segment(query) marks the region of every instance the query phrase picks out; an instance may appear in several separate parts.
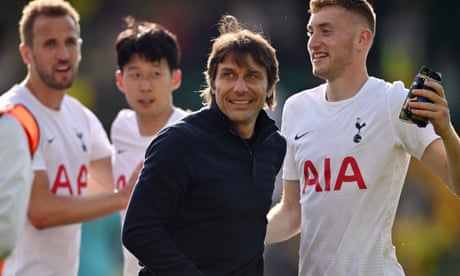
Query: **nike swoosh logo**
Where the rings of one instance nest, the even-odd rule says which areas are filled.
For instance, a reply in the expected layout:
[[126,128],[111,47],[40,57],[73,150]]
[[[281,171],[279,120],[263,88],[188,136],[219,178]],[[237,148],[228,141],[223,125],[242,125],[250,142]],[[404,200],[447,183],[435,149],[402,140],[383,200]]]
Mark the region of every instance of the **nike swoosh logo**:
[[298,140],[308,134],[311,133],[311,130],[305,132],[304,133],[296,134],[294,138],[294,140]]
[[117,149],[117,154],[121,154],[125,152],[126,152],[126,150],[120,149],[118,151]]
[[50,137],[52,138],[47,138],[47,142],[50,144],[54,141],[54,137]]

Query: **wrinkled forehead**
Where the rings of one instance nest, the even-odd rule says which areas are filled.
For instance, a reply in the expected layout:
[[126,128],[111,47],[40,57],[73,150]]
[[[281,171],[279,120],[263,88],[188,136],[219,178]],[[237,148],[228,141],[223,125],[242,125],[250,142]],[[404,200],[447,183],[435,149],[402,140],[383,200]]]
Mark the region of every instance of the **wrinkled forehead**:
[[247,69],[252,71],[259,70],[263,70],[264,68],[262,65],[258,64],[253,56],[250,52],[242,51],[231,51],[226,54],[222,60],[219,65],[231,66],[241,68]]
[[42,15],[37,17],[33,25],[32,33],[35,37],[36,35],[43,36],[66,36],[79,37],[78,30],[77,26],[74,20],[69,16],[46,16]]

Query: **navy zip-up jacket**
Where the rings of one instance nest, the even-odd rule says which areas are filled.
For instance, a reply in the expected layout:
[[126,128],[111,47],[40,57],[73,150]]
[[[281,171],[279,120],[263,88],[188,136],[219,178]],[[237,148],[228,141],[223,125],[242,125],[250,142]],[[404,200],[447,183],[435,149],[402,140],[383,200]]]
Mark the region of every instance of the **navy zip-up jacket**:
[[171,275],[175,276],[212,275],[263,275],[263,255],[267,221],[266,215],[270,208],[275,179],[281,167],[286,149],[286,141],[280,134],[273,120],[262,110],[257,119],[253,138],[247,141],[240,137],[233,129],[228,119],[218,108],[215,103],[209,108],[205,108],[188,116],[178,123],[161,131],[148,147],[143,168],[128,207],[122,234],[123,243],[139,260],[143,268],[139,275]]

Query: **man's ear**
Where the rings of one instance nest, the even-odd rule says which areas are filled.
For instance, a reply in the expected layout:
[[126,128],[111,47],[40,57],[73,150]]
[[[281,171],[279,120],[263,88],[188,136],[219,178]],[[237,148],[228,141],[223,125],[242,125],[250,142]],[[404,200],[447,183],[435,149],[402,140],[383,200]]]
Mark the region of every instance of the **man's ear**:
[[19,46],[19,51],[23,61],[26,65],[29,65],[31,62],[31,50],[25,43],[21,43]]
[[275,85],[272,86],[272,87],[267,90],[267,98],[273,97],[274,92],[275,88]]
[[180,86],[182,81],[182,71],[179,69],[175,69],[177,70],[173,70],[172,75],[172,91],[173,91],[177,90]]
[[357,43],[358,47],[360,50],[365,49],[369,49],[372,43],[373,37],[373,35],[370,29],[366,28],[362,28],[364,29],[360,30]]
[[123,94],[126,92],[124,85],[123,79],[123,75],[121,71],[121,70],[117,69],[115,73],[116,84],[120,92]]

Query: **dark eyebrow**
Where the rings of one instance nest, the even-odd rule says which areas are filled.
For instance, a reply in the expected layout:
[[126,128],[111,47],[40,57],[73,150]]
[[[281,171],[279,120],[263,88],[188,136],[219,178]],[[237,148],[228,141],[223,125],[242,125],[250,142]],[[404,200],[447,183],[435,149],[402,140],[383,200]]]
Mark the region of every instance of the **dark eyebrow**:
[[43,41],[43,45],[48,45],[52,43],[55,43],[56,41],[56,39],[54,38],[49,38]]
[[[333,25],[329,22],[323,22],[325,23],[321,23],[316,27],[319,28],[330,27]],[[307,24],[306,28],[308,29],[312,29],[312,25],[311,24]]]
[[138,69],[138,66],[129,65],[125,67],[125,70],[134,70]]
[[257,69],[248,68],[248,73],[252,74],[256,74],[260,75],[258,74],[263,74],[263,70]]
[[66,41],[71,41],[76,43],[77,41],[78,43],[79,38],[74,36],[71,36],[67,38]]

